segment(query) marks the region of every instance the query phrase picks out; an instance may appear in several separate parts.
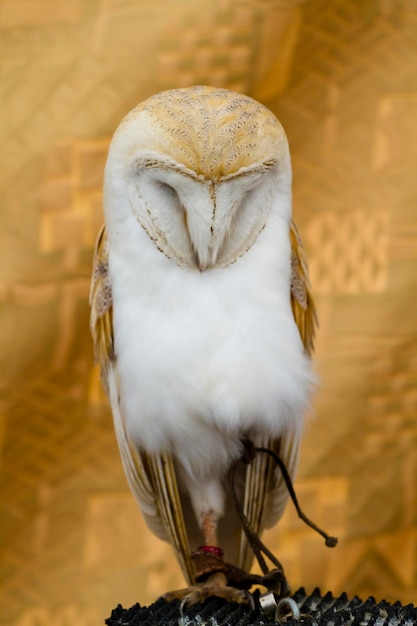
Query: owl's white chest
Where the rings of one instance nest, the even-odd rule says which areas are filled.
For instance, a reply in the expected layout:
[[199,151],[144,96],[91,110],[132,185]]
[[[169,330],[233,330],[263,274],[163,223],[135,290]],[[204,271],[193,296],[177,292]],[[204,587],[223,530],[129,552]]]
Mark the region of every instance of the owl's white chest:
[[137,254],[134,248],[115,250],[110,257],[113,294],[115,343],[122,407],[128,431],[141,446],[149,451],[172,450],[191,473],[204,473],[209,466],[224,468],[239,451],[239,440],[243,434],[254,432],[277,435],[288,427],[299,428],[312,378],[309,361],[305,355],[291,311],[289,289],[289,237],[266,232],[249,253],[229,267],[201,272],[180,268],[146,245]]

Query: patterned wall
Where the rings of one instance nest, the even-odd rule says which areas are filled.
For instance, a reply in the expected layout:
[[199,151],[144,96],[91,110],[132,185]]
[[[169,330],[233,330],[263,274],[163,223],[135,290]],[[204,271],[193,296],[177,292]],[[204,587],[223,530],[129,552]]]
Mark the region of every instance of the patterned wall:
[[340,546],[331,551],[288,510],[278,528],[268,532],[267,540],[285,564],[293,585],[404,601],[417,601],[417,570],[417,3],[413,0],[309,0],[303,3],[280,0],[176,0],[0,0],[0,43],[2,108],[1,137],[0,320],[1,358],[0,453],[0,622],[10,626],[99,625],[117,603],[149,602],[165,590],[182,584],[169,548],[148,534],[125,482],[114,438],[110,413],[93,365],[88,326],[88,294],[93,242],[101,222],[101,178],[110,137],[122,116],[137,102],[161,89],[204,82],[243,91],[267,103],[279,116],[289,135],[294,167],[294,211],[307,248],[321,324],[316,359],[321,382],[307,427],[297,488],[300,502],[315,521],[340,537]]

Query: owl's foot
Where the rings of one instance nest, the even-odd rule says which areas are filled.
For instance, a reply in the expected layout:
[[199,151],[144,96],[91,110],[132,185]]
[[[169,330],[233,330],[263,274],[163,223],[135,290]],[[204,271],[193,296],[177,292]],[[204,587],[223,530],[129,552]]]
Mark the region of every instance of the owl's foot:
[[244,584],[244,579],[236,581],[229,573],[233,567],[223,561],[223,551],[219,548],[212,545],[207,545],[201,547],[191,555],[195,574],[195,584],[183,589],[167,593],[163,597],[165,600],[170,601],[176,599],[181,601],[180,608],[181,612],[189,606],[204,602],[207,598],[215,596],[222,598],[228,602],[235,603],[250,603],[254,609],[253,597],[247,590],[250,586]]
[[228,602],[235,603],[249,603],[253,606],[253,600],[251,594],[245,590],[240,590],[234,587],[228,586],[227,582],[227,578],[224,572],[217,571],[210,575],[202,582],[197,583],[184,589],[168,592],[162,596],[166,601],[170,601],[176,599],[181,601],[180,609],[182,613],[187,607],[204,602],[207,598],[215,596],[222,598]]

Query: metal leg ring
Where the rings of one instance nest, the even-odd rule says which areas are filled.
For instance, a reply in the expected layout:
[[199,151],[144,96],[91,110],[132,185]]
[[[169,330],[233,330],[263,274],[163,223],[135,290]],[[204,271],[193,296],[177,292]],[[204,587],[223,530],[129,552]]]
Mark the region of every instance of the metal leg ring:
[[278,605],[278,597],[276,593],[272,591],[268,591],[259,597],[259,602],[261,610],[266,617],[270,619],[274,618]]
[[288,597],[286,598],[282,598],[278,603],[276,607],[275,614],[275,621],[278,622],[283,620],[283,618],[291,617],[291,618],[299,622],[301,615],[300,610],[298,605],[293,598]]

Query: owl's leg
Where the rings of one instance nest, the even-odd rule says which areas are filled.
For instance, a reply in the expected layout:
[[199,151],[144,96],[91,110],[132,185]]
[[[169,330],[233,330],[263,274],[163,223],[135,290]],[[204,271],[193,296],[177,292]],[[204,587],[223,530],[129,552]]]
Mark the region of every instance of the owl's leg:
[[217,537],[218,515],[210,510],[203,516],[202,528],[204,536],[205,541],[205,545],[212,546],[217,546]]
[[248,591],[229,586],[227,582],[227,566],[223,560],[223,550],[217,546],[217,528],[219,516],[211,510],[203,515],[202,531],[204,535],[205,545],[200,548],[192,555],[195,568],[196,583],[186,588],[168,593],[163,596],[165,600],[169,601],[175,599],[181,600],[181,610],[191,605],[204,602],[207,598],[215,596],[222,598],[229,602],[240,603],[247,603],[251,599]]

